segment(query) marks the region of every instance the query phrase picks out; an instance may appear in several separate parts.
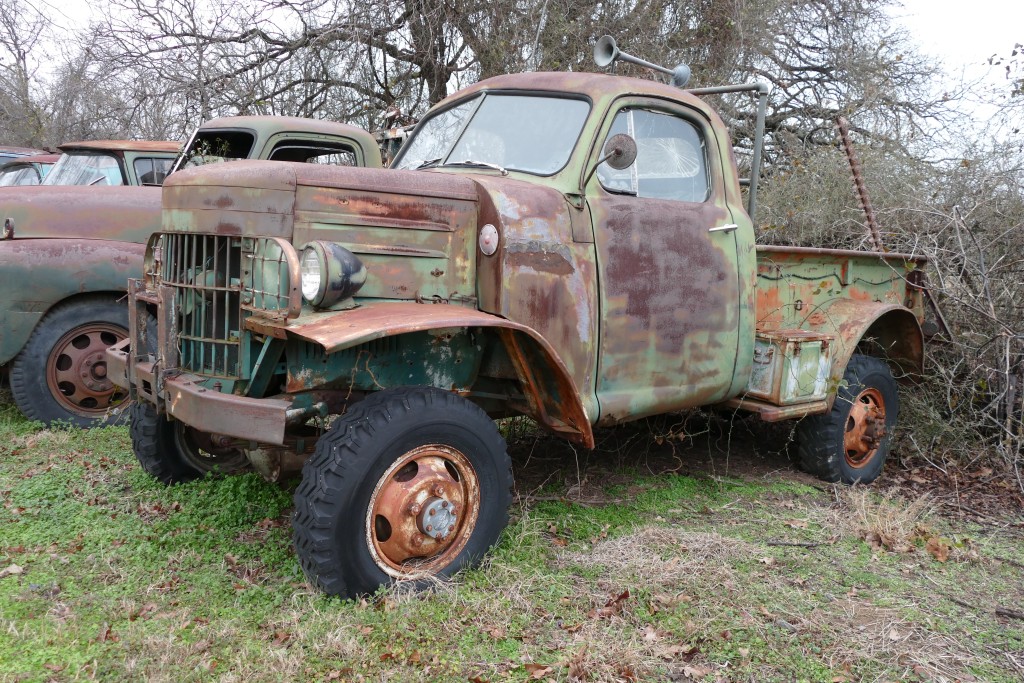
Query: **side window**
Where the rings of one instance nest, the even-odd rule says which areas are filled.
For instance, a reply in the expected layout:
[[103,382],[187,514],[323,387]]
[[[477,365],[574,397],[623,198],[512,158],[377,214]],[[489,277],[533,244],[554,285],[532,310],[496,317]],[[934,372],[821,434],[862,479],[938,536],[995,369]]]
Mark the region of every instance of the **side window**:
[[173,159],[168,159],[139,157],[133,162],[134,170],[140,184],[146,186],[158,186],[162,185],[172,165]]
[[642,109],[631,109],[618,112],[608,136],[626,132],[636,140],[638,152],[636,162],[630,167],[621,171],[613,169],[605,163],[599,166],[597,175],[603,187],[610,192],[630,194],[643,197],[689,202],[704,202],[710,192],[704,139],[698,127],[683,118],[666,113]]
[[357,165],[357,158],[355,152],[350,146],[306,143],[294,142],[282,142],[274,146],[269,158],[271,160],[331,165],[352,166]]

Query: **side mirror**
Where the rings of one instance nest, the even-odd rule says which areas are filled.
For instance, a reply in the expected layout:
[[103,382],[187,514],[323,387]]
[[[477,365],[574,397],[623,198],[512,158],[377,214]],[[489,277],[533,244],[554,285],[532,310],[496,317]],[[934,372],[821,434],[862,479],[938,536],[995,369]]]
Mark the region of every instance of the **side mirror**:
[[635,141],[629,134],[621,133],[609,138],[603,150],[603,156],[590,170],[585,177],[580,188],[579,195],[583,195],[583,190],[599,166],[606,161],[614,170],[623,170],[631,166],[637,158],[637,146]]
[[635,141],[629,134],[621,133],[613,136],[608,140],[604,148],[604,156],[598,164],[606,162],[615,170],[623,170],[629,167],[635,162],[637,155],[637,146]]

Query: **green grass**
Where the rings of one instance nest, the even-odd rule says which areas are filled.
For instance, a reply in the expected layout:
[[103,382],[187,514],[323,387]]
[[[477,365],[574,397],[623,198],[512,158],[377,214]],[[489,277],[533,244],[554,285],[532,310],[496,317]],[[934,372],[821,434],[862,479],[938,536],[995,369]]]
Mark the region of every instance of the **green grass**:
[[[136,467],[125,427],[86,431],[48,431],[21,418],[5,394],[0,396],[0,573],[0,680],[195,680],[578,681],[749,680],[767,681],[952,680],[1019,681],[1024,673],[1024,621],[995,616],[996,607],[1019,609],[1024,602],[1024,548],[1019,526],[973,527],[905,506],[898,497],[851,493],[816,484],[780,464],[766,476],[665,472],[622,452],[562,458],[565,448],[544,438],[517,435],[514,452],[521,498],[512,523],[484,565],[422,595],[398,586],[361,601],[342,602],[315,594],[304,581],[291,548],[289,521],[292,489],[246,475],[163,488]],[[859,516],[891,521],[909,539],[906,553],[880,548],[856,522]],[[927,539],[942,536],[953,546],[948,561],[939,563],[925,548]],[[647,437],[644,453],[653,452],[655,437],[629,434],[630,449]],[[697,445],[692,457],[706,457],[710,447]],[[777,542],[820,544],[813,547],[768,545]]]

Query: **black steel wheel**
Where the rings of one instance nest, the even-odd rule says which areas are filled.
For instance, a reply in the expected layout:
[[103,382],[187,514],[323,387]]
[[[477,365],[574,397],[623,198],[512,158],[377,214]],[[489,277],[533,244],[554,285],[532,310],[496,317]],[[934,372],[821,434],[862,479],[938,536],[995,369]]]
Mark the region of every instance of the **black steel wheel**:
[[830,412],[805,418],[799,423],[797,435],[799,457],[805,470],[827,481],[850,484],[872,482],[880,475],[890,448],[893,430],[897,422],[899,407],[898,387],[889,367],[883,360],[875,357],[855,354],[847,366],[844,376],[844,385],[840,387]]
[[16,404],[25,416],[48,425],[64,423],[80,427],[91,427],[113,423],[116,418],[114,410],[127,399],[127,391],[113,384],[107,376],[105,350],[127,337],[128,317],[127,306],[112,299],[93,297],[69,302],[54,307],[42,317],[23,348],[13,361],[10,370],[10,386]]
[[303,468],[303,479],[295,494],[294,542],[301,565],[309,581],[326,593],[348,598],[371,593],[381,586],[398,581],[412,581],[424,586],[430,579],[448,577],[476,562],[489,550],[507,524],[512,484],[511,464],[504,441],[493,422],[479,407],[455,394],[431,387],[410,387],[380,391],[349,408],[349,412],[335,421]]
[[134,454],[145,471],[158,480],[167,485],[193,480],[209,474],[234,474],[251,469],[244,451],[224,445],[218,445],[212,436],[157,414],[156,407],[144,401],[137,401],[130,404],[130,431]]

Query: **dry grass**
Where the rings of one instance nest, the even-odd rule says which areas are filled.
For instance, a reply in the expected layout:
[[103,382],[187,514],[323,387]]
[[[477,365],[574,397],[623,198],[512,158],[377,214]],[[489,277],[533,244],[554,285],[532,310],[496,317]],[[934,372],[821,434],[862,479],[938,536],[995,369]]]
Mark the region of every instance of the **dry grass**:
[[839,533],[853,536],[866,541],[873,546],[896,552],[908,552],[912,550],[916,539],[921,537],[923,529],[935,510],[928,495],[923,495],[915,500],[906,500],[895,489],[879,494],[867,488],[857,486],[838,490],[839,504],[831,523]]

